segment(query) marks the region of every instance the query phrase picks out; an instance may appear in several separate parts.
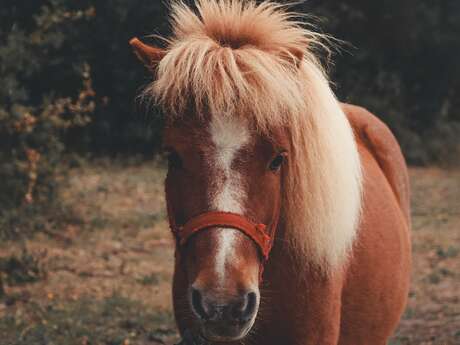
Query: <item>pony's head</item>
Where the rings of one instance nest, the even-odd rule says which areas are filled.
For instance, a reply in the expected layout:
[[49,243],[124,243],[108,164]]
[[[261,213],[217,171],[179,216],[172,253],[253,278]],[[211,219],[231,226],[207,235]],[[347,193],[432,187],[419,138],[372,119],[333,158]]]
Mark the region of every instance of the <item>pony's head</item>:
[[[166,185],[169,219],[178,241],[178,264],[187,274],[189,307],[204,336],[214,341],[230,341],[240,339],[248,333],[255,321],[260,301],[259,284],[263,266],[272,242],[286,244],[285,250],[298,260],[300,267],[315,265],[326,273],[335,269],[345,261],[354,238],[360,205],[361,174],[358,155],[352,131],[313,52],[321,43],[321,36],[303,28],[279,5],[266,2],[258,5],[253,1],[227,0],[196,0],[196,11],[179,2],[172,4],[173,36],[167,40],[168,48],[162,49],[147,46],[136,39],[130,41],[137,55],[156,75],[155,81],[143,93],[159,102],[167,115],[164,133],[164,147],[169,153],[169,167]],[[285,228],[282,239],[275,238],[277,225]]]
[[[201,324],[204,335],[211,340],[233,340],[245,336],[254,322],[260,301],[259,280],[264,261],[264,245],[253,239],[254,234],[248,235],[252,226],[244,227],[244,222],[266,225],[265,229],[258,230],[266,236],[273,235],[280,214],[282,181],[288,144],[282,133],[275,133],[269,137],[260,134],[245,121],[230,117],[226,118],[215,117],[202,121],[196,120],[168,126],[165,130],[164,142],[169,154],[169,168],[166,185],[170,220],[178,238],[178,252],[187,272],[189,287],[189,300],[192,311]],[[196,225],[192,237],[187,231]],[[228,215],[237,217],[234,222]]]

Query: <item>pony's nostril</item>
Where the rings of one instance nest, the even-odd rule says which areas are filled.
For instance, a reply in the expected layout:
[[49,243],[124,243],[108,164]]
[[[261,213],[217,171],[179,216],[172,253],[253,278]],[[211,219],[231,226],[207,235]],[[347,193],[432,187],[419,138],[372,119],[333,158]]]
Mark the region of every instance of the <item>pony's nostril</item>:
[[246,302],[246,307],[243,314],[243,318],[248,320],[252,317],[256,310],[257,304],[257,297],[256,293],[252,292],[251,292],[246,295],[247,304]]
[[232,318],[242,322],[248,322],[253,316],[256,309],[257,303],[257,296],[255,292],[250,292],[245,295],[240,301],[234,304],[231,313]]
[[255,292],[251,292],[247,294],[247,298],[248,302],[247,303],[246,312],[252,315],[255,311],[257,306],[257,296]]
[[209,318],[210,317],[205,308],[203,304],[203,299],[202,295],[200,291],[194,288],[192,288],[191,293],[191,302],[193,309],[197,315],[201,318],[205,320]]

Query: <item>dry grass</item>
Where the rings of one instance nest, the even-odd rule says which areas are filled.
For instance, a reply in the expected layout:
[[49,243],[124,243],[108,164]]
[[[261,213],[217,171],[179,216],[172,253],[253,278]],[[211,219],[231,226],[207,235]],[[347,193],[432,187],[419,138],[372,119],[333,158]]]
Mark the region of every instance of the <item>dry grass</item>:
[[[127,166],[120,163],[105,162],[74,169],[70,172],[70,179],[62,185],[60,199],[75,212],[77,221],[68,224],[58,233],[40,234],[22,243],[10,242],[0,244],[0,257],[8,258],[14,255],[20,259],[24,249],[38,260],[30,260],[41,270],[34,282],[9,280],[0,303],[0,337],[2,344],[35,345],[47,343],[84,345],[95,344],[114,345],[171,343],[177,336],[173,322],[170,286],[173,261],[173,245],[165,219],[162,181],[165,171],[156,162]],[[460,280],[459,259],[460,253],[460,172],[431,169],[411,169],[413,190],[414,252],[413,281],[408,308],[392,344],[414,344],[451,345],[460,343],[460,301],[458,288]]]
[[405,314],[395,338],[394,344],[437,345],[451,345],[460,343],[460,241],[460,171],[447,171],[433,168],[425,169],[411,169],[410,175],[412,184],[413,244],[413,261],[412,284],[409,301]]

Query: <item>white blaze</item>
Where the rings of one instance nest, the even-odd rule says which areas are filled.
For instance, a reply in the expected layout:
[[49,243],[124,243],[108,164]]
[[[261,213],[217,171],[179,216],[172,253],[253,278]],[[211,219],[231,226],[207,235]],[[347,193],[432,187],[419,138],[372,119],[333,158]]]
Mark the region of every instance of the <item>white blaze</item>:
[[[210,134],[215,147],[215,153],[212,163],[216,176],[211,177],[217,181],[217,187],[211,198],[211,205],[215,210],[242,214],[244,213],[243,205],[246,197],[240,173],[231,167],[233,163],[236,155],[243,147],[249,143],[249,132],[247,126],[243,121],[233,118],[228,117],[222,118],[214,117],[210,124]],[[238,231],[231,229],[219,229],[218,238],[218,246],[215,261],[215,268],[219,278],[220,283],[223,283],[225,274],[225,266],[227,261],[236,259],[234,253],[234,247],[236,238],[235,233]]]

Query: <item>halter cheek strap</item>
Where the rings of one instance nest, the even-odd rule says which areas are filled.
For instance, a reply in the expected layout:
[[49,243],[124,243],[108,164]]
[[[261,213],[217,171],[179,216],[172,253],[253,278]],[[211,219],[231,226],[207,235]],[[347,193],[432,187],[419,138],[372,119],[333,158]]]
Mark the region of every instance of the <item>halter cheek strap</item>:
[[266,224],[255,224],[244,217],[237,214],[226,212],[207,212],[192,218],[182,227],[173,227],[172,229],[178,242],[179,247],[185,245],[192,235],[200,231],[213,227],[222,227],[235,229],[242,232],[254,241],[260,250],[264,260],[267,260],[272,246],[272,239],[266,231]]

